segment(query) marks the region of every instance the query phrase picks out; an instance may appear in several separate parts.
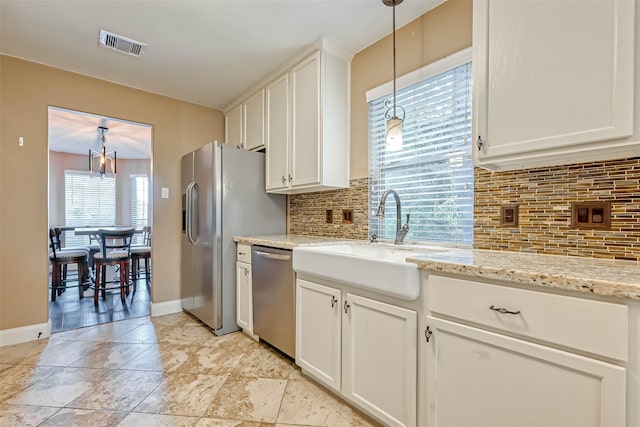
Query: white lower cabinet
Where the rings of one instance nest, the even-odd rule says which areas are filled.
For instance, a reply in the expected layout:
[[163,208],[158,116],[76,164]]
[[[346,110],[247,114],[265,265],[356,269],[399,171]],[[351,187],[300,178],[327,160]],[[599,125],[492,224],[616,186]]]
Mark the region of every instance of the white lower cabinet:
[[[426,412],[428,427],[540,427],[626,427],[626,407],[627,307],[623,305],[582,299],[431,275],[428,279],[426,302],[428,313],[425,332],[427,368]],[[609,330],[599,333],[597,324],[606,324]],[[619,365],[609,361],[609,354],[619,360]],[[592,346],[582,338],[591,335]],[[605,348],[599,344],[602,340],[609,342]]]
[[298,279],[297,288],[296,362],[304,372],[339,393],[352,403],[389,426],[416,426],[417,379],[417,312],[343,291],[336,288]]
[[236,323],[244,332],[257,339],[253,334],[253,320],[252,297],[252,281],[251,258],[251,245],[238,244],[237,249],[236,276]]

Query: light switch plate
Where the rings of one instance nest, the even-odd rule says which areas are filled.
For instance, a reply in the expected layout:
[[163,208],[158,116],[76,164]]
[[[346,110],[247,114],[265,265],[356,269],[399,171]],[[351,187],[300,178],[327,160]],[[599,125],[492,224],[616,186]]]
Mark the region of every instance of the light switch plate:
[[169,188],[165,187],[163,187],[161,191],[161,198],[166,199],[170,198],[169,197]]

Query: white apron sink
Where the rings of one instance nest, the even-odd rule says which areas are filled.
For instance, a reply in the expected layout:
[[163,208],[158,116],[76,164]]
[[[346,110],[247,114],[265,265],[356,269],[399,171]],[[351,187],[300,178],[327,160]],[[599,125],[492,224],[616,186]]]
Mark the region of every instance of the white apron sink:
[[[313,246],[295,248],[293,252],[293,269],[299,274],[310,275],[344,283],[357,287],[370,290],[381,294],[406,300],[416,300],[420,294],[420,277],[419,270],[416,264],[404,261],[416,253],[410,249],[401,249],[391,246],[356,244],[341,244],[339,245]],[[420,248],[421,253],[428,249]]]

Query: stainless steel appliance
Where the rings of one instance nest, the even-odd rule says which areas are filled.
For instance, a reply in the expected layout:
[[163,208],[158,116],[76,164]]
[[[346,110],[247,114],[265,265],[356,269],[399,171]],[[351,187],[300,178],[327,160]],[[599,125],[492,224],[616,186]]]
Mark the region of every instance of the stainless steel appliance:
[[292,251],[260,246],[252,246],[253,322],[253,332],[262,339],[291,357],[295,359],[295,286],[294,273],[292,267]]
[[286,230],[286,196],[266,194],[265,189],[265,158],[263,153],[246,151],[214,141],[182,157],[182,228],[181,251],[181,291],[182,307],[209,326],[219,335],[237,330],[235,307],[235,267],[236,247],[232,237],[240,235],[284,234]]

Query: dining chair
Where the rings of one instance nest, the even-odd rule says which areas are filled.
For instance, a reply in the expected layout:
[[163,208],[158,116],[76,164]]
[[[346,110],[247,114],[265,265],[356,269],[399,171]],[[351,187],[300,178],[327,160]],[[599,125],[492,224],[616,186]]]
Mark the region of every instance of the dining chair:
[[147,287],[150,287],[150,266],[149,266],[151,254],[151,226],[143,226],[143,241],[141,245],[131,245],[131,258],[134,293],[137,285],[138,276],[140,272],[140,260],[144,260],[144,275]]
[[[117,286],[107,287],[106,272],[106,266],[118,266],[119,270],[119,286],[121,299],[123,303],[130,290],[130,281],[131,241],[135,231],[133,228],[121,230],[114,230],[100,229],[99,232],[101,247],[101,251],[94,255],[95,271],[94,300],[94,304],[98,305],[99,297],[99,292],[103,293],[101,298],[106,299],[106,290],[111,289],[116,289]],[[112,281],[108,283],[113,283],[116,281]]]
[[55,228],[50,228],[49,233],[50,246],[49,259],[52,265],[51,294],[51,300],[55,301],[57,296],[61,295],[67,288],[67,283],[71,281],[66,275],[66,268],[68,265],[77,264],[77,280],[80,300],[84,295],[84,286],[88,276],[87,265],[89,253],[88,250],[82,248],[66,249],[60,249],[59,241],[59,237],[56,232]]

